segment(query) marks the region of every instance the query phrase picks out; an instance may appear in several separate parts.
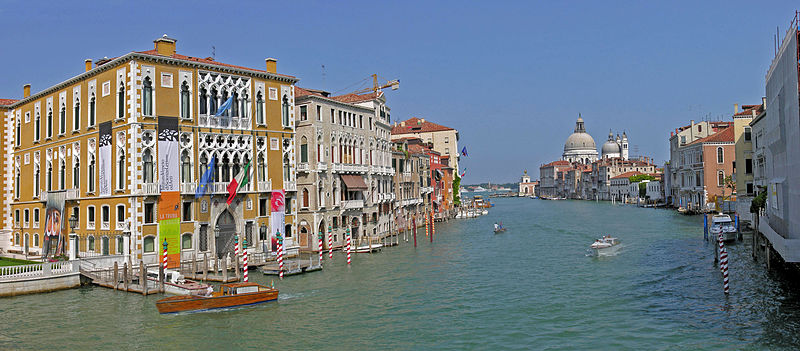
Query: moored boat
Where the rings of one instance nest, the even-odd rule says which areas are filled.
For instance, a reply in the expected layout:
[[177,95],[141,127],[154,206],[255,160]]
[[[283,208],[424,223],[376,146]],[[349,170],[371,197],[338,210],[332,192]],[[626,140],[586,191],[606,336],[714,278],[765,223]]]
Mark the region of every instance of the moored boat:
[[[164,292],[169,294],[180,295],[202,294],[207,291],[211,287],[210,285],[187,279],[186,280],[182,274],[174,270],[168,269],[164,271],[165,278],[164,287]],[[154,270],[147,270],[147,279],[151,281],[158,282],[159,272]]]
[[714,235],[715,241],[722,233],[723,240],[728,241],[735,240],[737,232],[734,223],[728,214],[727,215],[720,213],[712,217],[711,225],[709,229],[709,232]]
[[219,290],[205,296],[201,295],[191,295],[167,297],[156,302],[156,306],[160,314],[194,311],[199,311],[243,306],[257,304],[277,300],[278,296],[278,290],[260,285],[255,283],[245,282],[240,283],[222,284]]

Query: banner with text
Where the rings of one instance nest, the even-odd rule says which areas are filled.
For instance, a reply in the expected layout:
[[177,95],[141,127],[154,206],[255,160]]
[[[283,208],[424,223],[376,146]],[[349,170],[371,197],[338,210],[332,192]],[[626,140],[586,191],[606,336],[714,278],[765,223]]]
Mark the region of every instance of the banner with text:
[[[159,197],[158,213],[160,245],[166,240],[167,244],[168,261],[167,268],[180,267],[180,215],[179,162],[178,121],[177,117],[167,117],[159,116],[158,123],[158,167],[160,199]],[[163,247],[158,251],[163,254]]]
[[110,196],[111,194],[113,177],[112,179],[111,169],[113,161],[112,158],[112,126],[111,121],[100,123],[99,128],[99,179],[99,196]]

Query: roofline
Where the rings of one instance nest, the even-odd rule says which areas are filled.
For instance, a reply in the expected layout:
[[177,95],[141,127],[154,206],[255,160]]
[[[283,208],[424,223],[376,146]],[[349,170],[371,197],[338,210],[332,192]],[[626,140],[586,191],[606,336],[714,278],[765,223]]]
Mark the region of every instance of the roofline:
[[766,109],[763,111],[750,121],[751,122],[747,124],[752,127],[756,123],[758,122],[766,116]]
[[295,102],[296,106],[299,100],[310,99],[314,98],[328,102],[332,102],[338,105],[349,107],[353,107],[358,109],[362,109],[366,111],[374,112],[374,109],[362,106],[359,106],[352,103],[348,103],[317,95],[309,94],[310,95],[305,95],[295,98]]
[[222,65],[217,65],[156,55],[152,55],[134,52],[132,52],[116,58],[108,62],[41,91],[26,98],[19,100],[11,105],[6,105],[13,109],[19,106],[47,95],[79,81],[109,70],[118,66],[128,61],[137,59],[157,61],[177,65],[181,65],[192,68],[212,68],[224,72],[244,74],[248,74],[256,77],[281,81],[292,84],[298,82],[299,78],[261,71],[249,69],[238,68]]

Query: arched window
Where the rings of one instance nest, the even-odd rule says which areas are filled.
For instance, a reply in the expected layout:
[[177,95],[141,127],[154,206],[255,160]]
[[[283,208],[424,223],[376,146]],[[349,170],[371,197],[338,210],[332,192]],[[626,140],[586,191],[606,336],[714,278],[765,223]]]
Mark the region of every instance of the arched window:
[[125,105],[125,90],[124,83],[120,83],[119,89],[118,92],[118,117],[120,118],[124,117]]
[[36,233],[34,235],[34,246],[36,247],[40,247],[39,239],[39,235],[40,234]]
[[79,189],[80,187],[80,161],[78,158],[74,158],[73,165],[72,176],[73,174],[73,188],[75,189]]
[[258,172],[258,180],[264,182],[262,181],[266,181],[267,176],[267,172],[265,156],[264,153],[259,153],[258,158],[257,164]]
[[119,235],[117,235],[116,238],[116,252],[118,255],[122,255],[124,252],[123,253],[124,245],[124,241],[123,236]]
[[87,239],[87,251],[93,252],[94,250],[95,252],[95,239],[93,236],[89,236]]
[[34,141],[39,141],[40,139],[40,127],[41,123],[40,118],[40,114],[38,111],[35,113],[34,122]]
[[181,249],[183,250],[192,249],[192,234],[188,233],[186,233],[181,236]]
[[48,110],[46,125],[47,123],[47,138],[51,138],[53,134],[53,115],[52,108]]
[[40,187],[40,167],[37,163],[34,166],[34,187],[33,191],[35,197],[39,195]]
[[154,253],[155,251],[155,237],[153,236],[146,236],[143,240],[143,252],[146,253]]
[[124,229],[124,224],[126,219],[125,212],[125,206],[119,203],[116,207],[116,228],[119,229]]
[[283,162],[284,178],[283,176],[284,181],[291,181],[290,174],[291,176],[290,168],[290,164],[289,160],[288,155],[284,157]]
[[248,97],[247,91],[243,91],[243,93],[240,99],[240,116],[246,118],[250,117],[249,116],[249,110],[247,107],[247,103],[249,102]]
[[153,170],[153,161],[152,152],[149,148],[144,151],[142,158],[143,164],[143,183],[153,183],[154,179]]
[[256,107],[256,120],[257,124],[264,124],[264,102],[263,97],[261,92],[257,92]]
[[96,100],[95,95],[96,94],[92,93],[89,104],[89,126],[94,126],[96,122]]
[[184,81],[181,86],[180,99],[180,103],[181,109],[180,107],[181,118],[190,118],[190,95],[188,83]]
[[283,125],[284,127],[288,127],[290,126],[289,122],[289,107],[288,96],[284,95],[282,101],[282,117]]
[[[143,104],[143,115],[149,116],[153,116],[153,91],[152,82],[150,77],[145,77],[143,83],[143,94],[142,98]],[[119,104],[122,106],[122,99]],[[119,116],[122,117],[122,115]]]
[[16,118],[15,127],[15,143],[16,147],[21,145],[21,123],[20,118]]
[[15,233],[15,245],[18,246],[19,246],[20,242],[20,235],[19,233]]
[[181,176],[182,182],[187,183],[192,182],[192,172],[191,159],[189,155],[188,151],[184,150],[181,157]]
[[62,104],[61,107],[60,111],[59,130],[60,134],[65,134],[66,130],[66,108],[64,104]]
[[308,161],[308,144],[307,139],[304,135],[301,139],[300,152],[300,156],[301,160],[299,160],[303,163],[307,163]]
[[126,173],[125,162],[125,153],[122,148],[118,148],[118,155],[119,155],[117,168],[118,184],[118,189],[122,191],[125,187],[125,177]]
[[206,87],[201,87],[199,91],[199,113],[202,115],[208,114],[208,99],[207,92],[205,88]]
[[222,176],[221,181],[224,182],[229,182],[230,180],[230,160],[228,155],[227,154],[223,156],[222,161]]
[[302,198],[302,205],[304,208],[308,208],[309,206],[309,192],[307,188],[305,188],[303,189]]
[[20,196],[21,179],[20,175],[20,171],[18,167],[17,167],[16,171],[15,182],[15,198],[19,198]]
[[74,104],[73,128],[74,132],[80,129],[80,104],[79,100],[76,100]]
[[95,182],[95,158],[94,154],[89,156],[90,159],[87,170],[87,180],[88,178],[87,190],[90,192],[94,192]]
[[718,170],[718,186],[722,187],[723,185],[724,187],[725,180],[725,176],[724,171],[720,170],[719,172]]
[[210,92],[209,101],[209,109],[208,114],[215,114],[218,108],[217,93],[217,92],[216,88],[212,88]]
[[[223,89],[221,93],[221,96],[219,100],[220,104],[220,106],[225,103],[228,99],[229,98],[229,94],[227,90]],[[231,115],[231,109],[229,108],[222,113],[226,117],[230,117]],[[216,109],[212,109],[212,113],[217,113]]]
[[231,115],[236,117],[240,116],[239,102],[240,104],[238,92],[234,91],[233,90],[232,97],[232,102],[230,112],[231,110]]
[[65,183],[66,179],[65,178],[66,168],[65,161],[62,159],[60,163],[59,170],[59,189],[65,189]]
[[718,164],[720,164],[724,163],[724,151],[722,147],[717,147],[717,160]]

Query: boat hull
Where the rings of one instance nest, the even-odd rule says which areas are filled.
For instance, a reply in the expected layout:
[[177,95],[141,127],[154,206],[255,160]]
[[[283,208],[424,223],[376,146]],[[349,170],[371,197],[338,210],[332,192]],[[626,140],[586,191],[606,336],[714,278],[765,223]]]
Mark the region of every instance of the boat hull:
[[196,296],[178,296],[159,300],[156,304],[159,313],[164,314],[193,311],[200,311],[253,305],[277,300],[278,296],[278,290],[266,291],[232,295],[206,297]]

